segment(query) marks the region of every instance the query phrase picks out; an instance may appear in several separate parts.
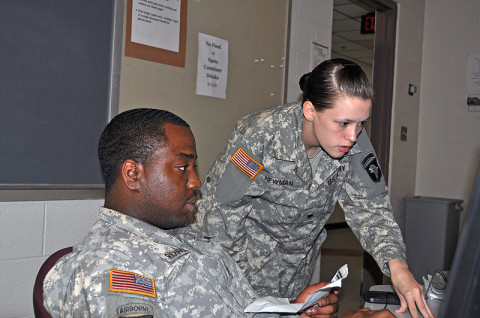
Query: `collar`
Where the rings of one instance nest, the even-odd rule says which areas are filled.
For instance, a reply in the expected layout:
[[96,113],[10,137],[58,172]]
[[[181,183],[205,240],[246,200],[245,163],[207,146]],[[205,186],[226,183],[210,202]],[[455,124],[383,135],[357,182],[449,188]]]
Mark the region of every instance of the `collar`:
[[[301,178],[306,183],[313,178],[313,176],[306,152],[302,136],[303,109],[300,103],[297,102],[288,104],[283,107],[284,116],[279,113],[279,119],[281,119],[281,126],[274,138],[274,142],[280,145],[292,145],[292,147],[278,147],[275,149],[274,156],[276,159],[294,162],[296,163],[295,172],[299,178]],[[362,152],[362,148],[357,142],[341,160],[329,158],[331,159],[326,161],[331,163],[333,169],[350,160],[350,157],[358,153]],[[358,139],[362,140],[366,136],[366,132],[363,129]],[[324,152],[321,148],[320,152],[324,153]],[[325,152],[325,156],[328,156]]]
[[164,230],[145,222],[108,208],[102,207],[100,209],[100,219],[112,226],[120,228],[143,239],[178,247],[182,246],[182,242],[176,236],[176,230]]
[[300,103],[294,103],[288,104],[286,109],[288,115],[284,116],[284,120],[282,123],[282,128],[279,133],[275,136],[277,144],[290,144],[294,146],[292,148],[286,147],[277,147],[274,156],[278,159],[295,162],[295,174],[302,180],[307,183],[313,178],[313,174],[311,168],[305,148],[302,136],[303,109]]
[[290,145],[287,147],[276,147],[273,154],[276,159],[288,161],[296,161],[300,152],[305,152],[302,137],[302,123],[303,113],[301,105],[298,103],[285,104],[280,110],[275,113],[275,118],[278,122],[278,128],[274,135],[274,144],[281,145]]

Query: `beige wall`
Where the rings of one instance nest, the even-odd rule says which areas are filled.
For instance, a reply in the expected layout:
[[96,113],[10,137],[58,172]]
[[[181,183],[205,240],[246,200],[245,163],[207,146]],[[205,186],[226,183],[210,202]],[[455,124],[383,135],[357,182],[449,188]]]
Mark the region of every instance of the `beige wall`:
[[[138,107],[149,107],[166,109],[175,113],[187,121],[196,135],[198,158],[197,166],[202,181],[217,156],[226,145],[237,118],[245,114],[279,104],[283,101],[284,74],[285,66],[288,0],[222,0],[190,1],[188,3],[187,41],[185,69],[124,56],[122,57],[120,91],[120,111]],[[228,74],[226,100],[216,98],[196,95],[196,86],[198,39],[198,32],[223,39],[228,41]]]

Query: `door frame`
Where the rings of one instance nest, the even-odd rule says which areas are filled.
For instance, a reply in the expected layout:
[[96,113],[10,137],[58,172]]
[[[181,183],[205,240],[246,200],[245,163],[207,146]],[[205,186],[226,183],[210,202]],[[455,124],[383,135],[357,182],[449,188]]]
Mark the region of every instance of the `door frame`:
[[[395,66],[396,34],[397,15],[398,11],[396,3],[391,0],[361,0],[359,1],[371,7],[376,10],[375,23],[374,54],[373,73],[373,87],[375,92],[375,96],[372,105],[370,133],[370,139],[374,148],[386,182],[388,182],[391,128],[392,118],[394,78]],[[372,285],[383,284],[383,275],[372,256],[364,251],[363,263],[362,282],[361,291],[367,291]]]

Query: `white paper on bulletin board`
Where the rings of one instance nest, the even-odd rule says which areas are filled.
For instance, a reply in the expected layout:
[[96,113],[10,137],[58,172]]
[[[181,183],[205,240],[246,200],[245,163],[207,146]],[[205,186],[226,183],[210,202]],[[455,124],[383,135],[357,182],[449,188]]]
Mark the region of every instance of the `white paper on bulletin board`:
[[131,40],[134,42],[175,52],[179,52],[180,30],[180,14],[181,0],[133,0],[132,15],[132,27]]
[[311,53],[311,68],[312,70],[318,65],[324,61],[328,59],[328,47],[317,43],[316,42],[312,42]]
[[205,34],[199,33],[198,38],[198,55],[197,78],[196,94],[210,96],[225,99],[226,97],[227,74],[228,68],[228,41]]
[[480,54],[469,54],[468,58],[467,79],[467,90],[470,91],[480,91]]

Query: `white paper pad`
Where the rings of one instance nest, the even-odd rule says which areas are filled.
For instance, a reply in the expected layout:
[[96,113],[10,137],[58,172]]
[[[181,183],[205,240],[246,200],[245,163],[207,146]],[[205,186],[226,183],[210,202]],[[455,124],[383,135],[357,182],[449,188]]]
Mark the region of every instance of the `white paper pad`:
[[340,288],[342,285],[342,280],[348,276],[348,266],[346,263],[338,270],[333,278],[331,283],[317,290],[308,296],[304,304],[296,303],[291,304],[287,298],[278,298],[270,296],[264,297],[256,300],[243,311],[253,313],[267,312],[272,313],[297,313],[318,304],[318,301],[329,294],[333,288]]

